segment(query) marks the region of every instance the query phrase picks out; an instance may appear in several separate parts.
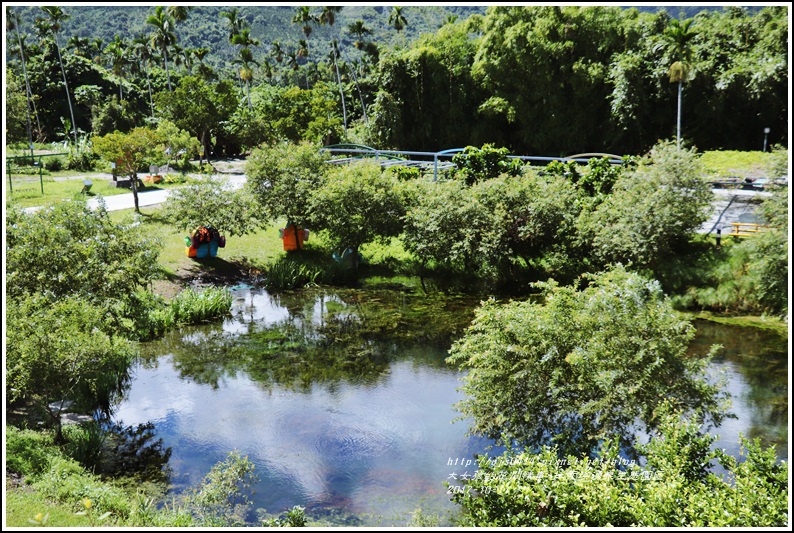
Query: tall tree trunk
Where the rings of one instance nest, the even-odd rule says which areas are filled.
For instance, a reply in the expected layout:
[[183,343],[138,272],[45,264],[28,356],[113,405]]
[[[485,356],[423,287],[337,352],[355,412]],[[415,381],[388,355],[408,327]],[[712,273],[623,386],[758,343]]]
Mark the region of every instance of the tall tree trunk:
[[134,209],[136,213],[140,214],[138,193],[137,184],[138,179],[136,171],[130,174],[131,178],[131,189],[133,194],[134,202]]
[[679,80],[678,89],[678,99],[677,122],[677,146],[680,150],[681,144],[681,126],[682,104],[682,86],[683,82]]
[[38,115],[32,93],[26,69],[26,65],[22,43],[18,28],[18,20],[15,28],[19,46],[20,57],[21,61],[26,89],[27,112],[27,126],[31,155],[31,159],[33,159],[32,125],[30,116],[31,110],[31,105],[35,115],[39,133],[41,130]]
[[250,110],[254,110],[253,109],[250,97],[250,81],[246,79],[246,85],[247,99],[248,105]]
[[76,123],[75,119],[67,80],[59,46],[57,40],[57,36],[54,36],[54,40],[56,47],[64,81],[68,105],[72,122],[73,131],[75,143],[75,147],[77,147],[78,143]]
[[146,76],[148,89],[150,100],[151,117],[154,118],[154,113],[153,100],[150,79],[147,66],[144,63],[144,69]]
[[336,56],[336,50],[334,46],[332,50],[334,54],[333,59],[340,92],[342,105],[343,115],[343,122],[345,137],[347,137],[347,120],[345,98],[341,81],[340,72],[339,74],[338,64]]
[[172,87],[171,83],[169,67],[168,66],[168,61],[167,50],[164,46],[163,50],[164,56],[164,62],[166,70],[167,76],[167,80],[169,91],[172,92]]
[[[351,67],[348,60],[348,67],[353,77],[357,90],[359,94],[360,100],[362,107],[363,114],[366,122],[368,122],[368,118],[365,105],[363,100],[363,96],[359,85],[357,80],[357,76],[355,72],[355,68]],[[346,57],[347,60],[347,56]]]

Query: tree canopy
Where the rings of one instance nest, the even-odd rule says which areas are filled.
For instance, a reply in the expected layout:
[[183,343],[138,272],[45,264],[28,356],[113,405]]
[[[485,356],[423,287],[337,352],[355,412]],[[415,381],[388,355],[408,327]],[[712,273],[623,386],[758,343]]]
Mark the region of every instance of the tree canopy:
[[659,284],[618,266],[607,272],[585,277],[586,288],[563,287],[552,281],[538,285],[544,290],[542,302],[522,301],[501,304],[493,300],[482,303],[464,337],[453,344],[448,361],[468,370],[462,389],[466,396],[457,406],[464,416],[473,418],[472,432],[497,439],[505,438],[528,447],[556,444],[562,454],[595,455],[600,443],[615,437],[623,448],[631,448],[638,425],[652,431],[659,425],[661,402],[670,401],[674,407],[719,422],[721,418],[719,388],[706,382],[704,372],[708,359],[687,358],[686,349],[695,332],[687,320],[677,316]]

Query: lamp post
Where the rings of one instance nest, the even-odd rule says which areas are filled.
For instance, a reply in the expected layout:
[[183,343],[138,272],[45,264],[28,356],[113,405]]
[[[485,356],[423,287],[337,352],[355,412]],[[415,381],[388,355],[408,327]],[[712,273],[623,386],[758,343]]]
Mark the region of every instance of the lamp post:
[[770,132],[771,131],[769,127],[765,127],[767,128],[764,128],[764,135],[763,152],[766,152],[767,150],[767,141],[768,135]]

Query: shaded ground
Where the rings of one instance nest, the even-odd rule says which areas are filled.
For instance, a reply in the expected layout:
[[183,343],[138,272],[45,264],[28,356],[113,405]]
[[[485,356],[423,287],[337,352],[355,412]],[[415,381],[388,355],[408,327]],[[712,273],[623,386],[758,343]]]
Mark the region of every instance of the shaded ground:
[[156,281],[152,284],[152,288],[155,293],[168,298],[172,298],[182,290],[189,287],[224,286],[232,286],[242,283],[253,285],[261,279],[261,271],[257,268],[244,260],[230,260],[217,257],[213,258],[194,259],[189,263],[178,268],[174,274],[169,276],[165,279]]

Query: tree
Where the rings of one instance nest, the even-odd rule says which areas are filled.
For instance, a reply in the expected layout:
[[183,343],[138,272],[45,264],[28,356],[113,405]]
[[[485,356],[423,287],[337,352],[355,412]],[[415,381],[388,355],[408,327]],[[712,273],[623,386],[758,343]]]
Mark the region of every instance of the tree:
[[654,269],[679,246],[687,241],[707,218],[712,196],[710,184],[703,179],[698,156],[694,150],[679,149],[670,142],[661,142],[649,152],[636,169],[624,172],[613,185],[613,192],[591,212],[585,214],[578,223],[580,235],[584,242],[591,243],[592,255],[603,264],[614,262],[630,262],[636,267]]
[[186,76],[180,80],[180,85],[171,94],[165,93],[158,94],[155,98],[156,105],[164,117],[175,123],[179,128],[191,132],[201,143],[205,153],[209,159],[211,148],[211,137],[220,133],[223,124],[232,114],[237,105],[237,99],[232,84],[227,81],[222,81],[212,85],[203,79],[191,76]]
[[131,186],[134,199],[134,210],[140,214],[138,194],[138,181],[137,172],[144,168],[160,155],[157,150],[160,140],[154,130],[142,127],[138,127],[127,133],[114,132],[101,137],[94,138],[93,145],[95,152],[108,161],[116,163],[117,173],[129,175],[131,182]]
[[[561,460],[556,450],[545,446],[535,452],[511,450],[504,456],[478,458],[479,471],[466,482],[449,486],[454,499],[462,507],[463,515],[459,525],[481,527],[666,527],[784,527],[789,524],[787,493],[788,463],[777,461],[774,446],[763,450],[758,441],[750,442],[742,437],[739,460],[713,448],[718,438],[703,433],[696,423],[674,412],[663,413],[658,433],[646,445],[638,444],[648,461],[642,466],[622,456],[617,440],[607,441],[601,454],[595,460],[570,455]],[[724,474],[714,472],[714,461],[724,470]]]
[[37,19],[37,22],[47,35],[51,35],[55,45],[62,73],[70,113],[75,145],[78,146],[77,128],[68,83],[58,40],[58,35],[60,32],[62,23],[70,17],[59,6],[41,6],[42,11],[46,14],[47,19]]
[[174,190],[169,196],[164,207],[172,224],[184,230],[189,230],[201,226],[212,226],[220,232],[232,235],[244,235],[256,230],[267,221],[260,204],[256,202],[249,189],[233,189],[227,180],[211,177],[206,180]]
[[658,283],[618,266],[607,272],[588,277],[589,285],[581,291],[572,286],[562,287],[553,282],[538,284],[544,291],[542,303],[523,301],[500,304],[492,300],[482,303],[464,337],[454,344],[447,361],[468,370],[462,389],[467,397],[457,405],[462,414],[473,419],[472,432],[494,438],[505,438],[530,448],[555,444],[562,455],[593,455],[599,443],[615,437],[622,448],[631,450],[637,428],[653,431],[660,424],[659,407],[668,398],[677,409],[702,412],[701,418],[721,422],[719,389],[705,381],[705,373],[709,358],[695,359],[685,355],[695,330],[687,320],[677,317]]
[[308,39],[312,31],[311,23],[317,23],[318,21],[317,17],[311,13],[311,8],[307,6],[298,6],[292,20],[292,24],[301,24],[304,35]]
[[[6,23],[8,31],[14,30],[16,34],[18,47],[18,52],[22,68],[26,94],[27,106],[27,124],[28,140],[32,145],[33,129],[30,119],[30,114],[31,108],[36,119],[37,129],[38,135],[41,135],[41,126],[35,101],[30,84],[26,64],[24,40],[19,31],[20,20],[17,14],[9,9],[7,9],[7,21]],[[31,156],[33,155],[31,147]]]
[[111,71],[120,78],[118,82],[119,88],[119,100],[123,102],[123,85],[122,81],[126,77],[127,69],[131,62],[129,55],[130,53],[130,44],[124,41],[118,34],[113,41],[106,46],[104,53],[111,67]]
[[250,97],[250,83],[253,75],[253,71],[251,65],[260,65],[257,61],[253,59],[253,55],[250,49],[251,46],[260,46],[260,41],[251,37],[248,28],[244,28],[237,34],[232,37],[231,44],[241,46],[238,58],[232,62],[241,65],[240,73],[240,78],[245,82],[247,98],[249,109],[253,109]]
[[30,131],[30,118],[29,109],[26,104],[26,100],[23,94],[24,90],[22,83],[11,68],[7,64],[6,69],[6,79],[7,81],[5,89],[6,97],[6,134],[9,142],[20,141],[27,138],[28,142],[31,142]]
[[329,166],[325,162],[328,158],[328,154],[320,152],[319,146],[308,143],[295,144],[279,143],[272,146],[264,146],[253,151],[246,164],[246,174],[248,178],[246,185],[261,204],[266,213],[275,218],[281,217],[286,218],[287,224],[308,228],[312,221],[312,197],[325,181]]
[[151,42],[145,35],[137,35],[132,42],[132,53],[138,61],[138,65],[143,68],[146,77],[150,103],[150,108],[151,118],[154,119],[154,106],[151,82],[149,72],[149,64],[153,59],[153,55],[151,47],[150,48]]
[[364,44],[363,37],[372,33],[370,29],[365,26],[364,20],[359,19],[349,24],[347,28],[348,33],[353,34],[356,38],[353,45],[360,50],[364,48]]
[[680,149],[681,143],[681,137],[682,93],[683,82],[688,80],[691,72],[692,48],[690,43],[696,35],[690,28],[694,19],[687,19],[682,22],[676,19],[672,19],[668,27],[665,31],[664,35],[675,61],[669,68],[670,83],[678,83],[678,104],[676,133],[677,145]]
[[[333,247],[341,252],[348,247],[352,248],[354,258],[358,257],[358,249],[364,244],[376,240],[383,240],[400,234],[402,230],[402,220],[405,213],[405,207],[398,181],[392,174],[382,172],[380,165],[374,162],[362,161],[350,165],[339,167],[330,172],[325,182],[313,193],[311,212],[315,228],[326,231]],[[353,263],[357,266],[357,258]]]
[[154,14],[149,16],[146,21],[147,24],[153,26],[152,42],[163,54],[163,58],[167,76],[168,90],[172,91],[171,79],[168,62],[168,49],[175,44],[177,39],[174,31],[175,25],[174,20],[162,6],[157,6]]
[[104,317],[104,309],[85,300],[71,297],[52,300],[46,297],[29,297],[8,306],[7,367],[6,391],[10,402],[22,401],[34,406],[47,415],[56,432],[56,442],[64,442],[61,430],[61,411],[73,400],[79,408],[90,411],[100,409],[109,414],[112,397],[121,392],[136,352],[131,343],[122,337],[104,332],[101,327]]
[[[334,38],[331,43],[331,52],[330,57],[334,65],[340,93],[343,115],[343,125],[346,137],[347,135],[347,116],[344,92],[339,72],[338,61],[339,56],[338,41]],[[342,7],[324,6],[322,11],[317,20],[322,25],[327,24],[332,28],[336,20],[336,16],[342,9]]]
[[240,33],[241,30],[246,27],[246,20],[238,16],[238,8],[234,8],[227,12],[223,10],[220,14],[221,17],[226,19],[229,25],[229,31],[228,40],[231,44],[235,36]]
[[393,27],[396,31],[401,32],[407,25],[407,20],[402,12],[404,6],[393,6],[390,12],[388,21],[389,25]]
[[[109,310],[98,326],[105,323],[109,316],[120,316],[111,309],[129,307],[135,290],[144,287],[159,274],[152,266],[158,263],[159,243],[133,226],[114,222],[103,205],[93,211],[82,202],[61,202],[53,206],[30,214],[17,209],[8,209],[6,223],[6,264],[7,296],[14,301],[39,294],[53,301],[68,298],[87,299],[93,306]],[[113,318],[109,323],[109,329],[123,330],[122,320]]]

